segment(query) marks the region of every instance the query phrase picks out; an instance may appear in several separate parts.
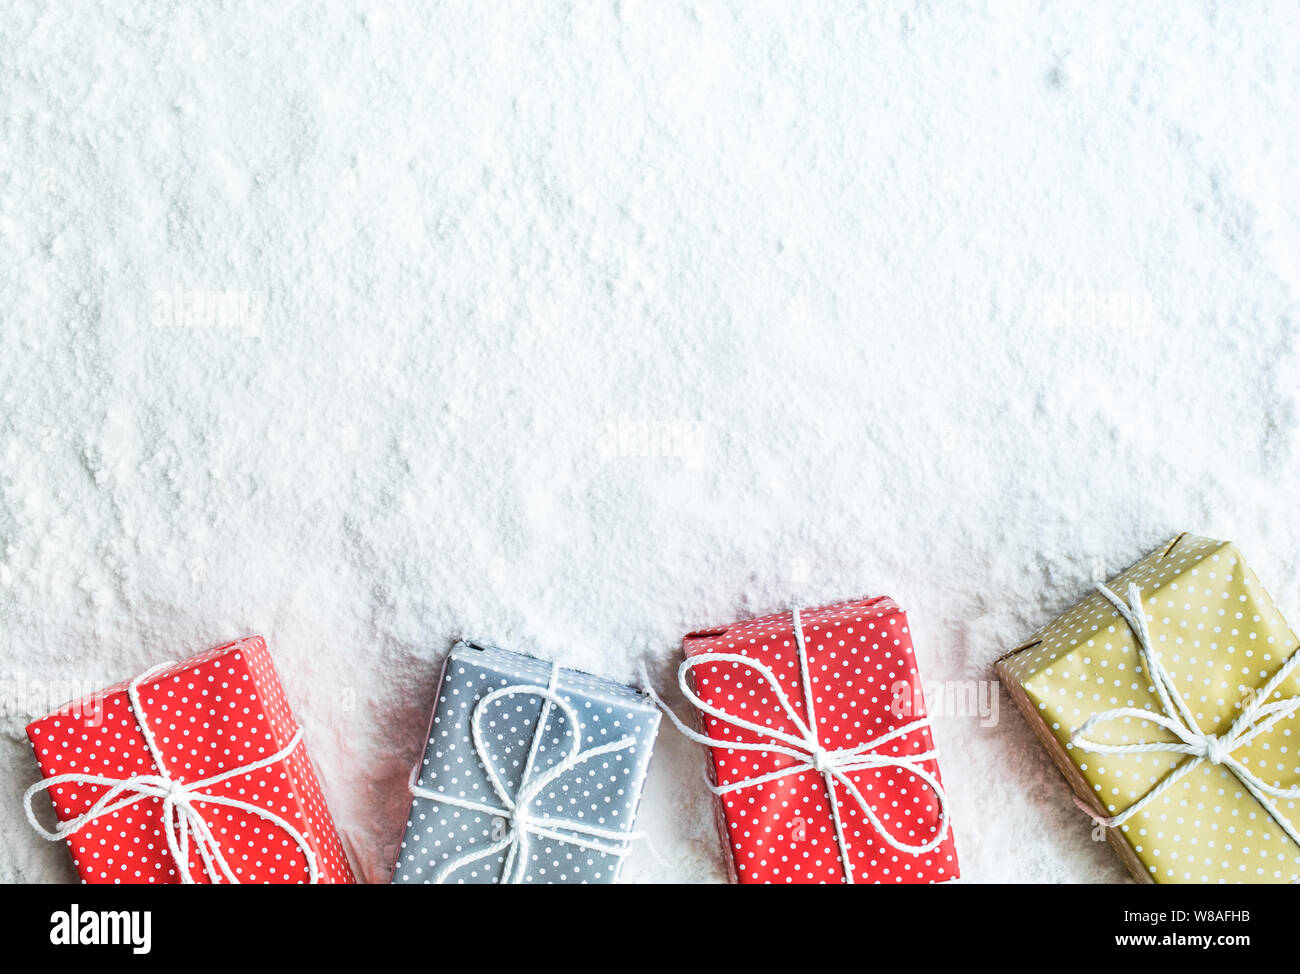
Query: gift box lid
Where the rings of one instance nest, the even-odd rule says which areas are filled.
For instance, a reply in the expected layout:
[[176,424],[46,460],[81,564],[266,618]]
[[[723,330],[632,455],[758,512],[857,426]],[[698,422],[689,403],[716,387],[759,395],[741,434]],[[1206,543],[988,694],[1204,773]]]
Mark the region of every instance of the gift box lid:
[[[448,664],[458,662],[480,665],[518,676],[518,682],[547,686],[553,664],[534,656],[462,640],[454,645],[447,657]],[[636,689],[607,678],[562,666],[559,671],[559,686],[566,691],[596,700],[643,711],[659,713],[651,700]]]

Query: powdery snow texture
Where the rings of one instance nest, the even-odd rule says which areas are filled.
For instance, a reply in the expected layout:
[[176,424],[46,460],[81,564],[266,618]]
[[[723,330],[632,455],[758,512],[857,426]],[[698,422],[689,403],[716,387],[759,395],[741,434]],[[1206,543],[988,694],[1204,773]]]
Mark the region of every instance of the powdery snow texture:
[[[0,880],[72,880],[67,852],[29,832],[18,798],[38,773],[22,728],[62,685],[92,689],[247,633],[266,635],[336,817],[365,873],[385,879],[404,825],[407,772],[419,754],[441,657],[463,635],[631,682],[642,659],[667,689],[685,631],[803,604],[885,592],[908,609],[925,682],[992,680],[991,662],[1080,596],[1098,570],[1116,571],[1183,529],[1237,540],[1288,616],[1300,622],[1296,301],[1300,295],[1300,38],[1294,6],[1172,3],[798,4],[719,0],[564,3],[15,3],[0,16],[0,620],[4,638],[0,805]],[[934,721],[965,881],[1120,881],[1125,875],[1004,696],[996,726],[955,714]],[[639,822],[655,839],[628,860],[627,880],[724,879],[699,749],[663,731]]]

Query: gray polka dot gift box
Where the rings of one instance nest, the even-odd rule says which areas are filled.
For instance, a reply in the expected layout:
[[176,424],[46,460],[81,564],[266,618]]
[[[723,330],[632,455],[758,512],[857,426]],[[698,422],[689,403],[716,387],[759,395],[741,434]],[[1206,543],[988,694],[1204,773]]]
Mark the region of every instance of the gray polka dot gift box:
[[1138,880],[1163,883],[1282,883],[1300,880],[1300,765],[1295,734],[1300,703],[1299,641],[1234,544],[1183,534],[1103,586],[995,664],[998,675],[1076,793],[1076,803],[1094,820]]
[[637,836],[632,830],[661,716],[652,702],[629,687],[516,653],[459,642],[446,659],[423,757],[412,778],[410,815],[392,876],[392,883],[613,883],[618,879],[623,860]]

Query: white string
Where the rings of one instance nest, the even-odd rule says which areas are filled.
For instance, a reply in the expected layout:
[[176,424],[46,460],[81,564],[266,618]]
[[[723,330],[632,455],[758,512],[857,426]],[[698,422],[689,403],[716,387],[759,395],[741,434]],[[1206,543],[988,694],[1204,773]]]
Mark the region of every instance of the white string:
[[[1071,743],[1081,750],[1102,754],[1137,754],[1163,752],[1188,756],[1149,792],[1116,816],[1102,816],[1077,797],[1075,803],[1100,825],[1111,828],[1122,825],[1203,762],[1229,769],[1295,844],[1300,845],[1300,833],[1270,798],[1289,800],[1300,798],[1300,786],[1282,788],[1268,784],[1236,758],[1233,752],[1300,710],[1300,697],[1289,697],[1269,703],[1269,699],[1300,662],[1300,651],[1294,652],[1259,690],[1249,697],[1227,732],[1217,735],[1203,731],[1178,691],[1176,683],[1158,657],[1151,640],[1139,586],[1130,583],[1127,603],[1103,583],[1097,589],[1110,601],[1134,633],[1141,658],[1164,713],[1149,709],[1117,708],[1093,715],[1071,734]],[[1178,741],[1148,741],[1114,745],[1092,740],[1087,736],[1098,724],[1121,718],[1135,719],[1156,725],[1171,733]]]
[[[209,789],[239,775],[248,775],[287,759],[303,741],[300,727],[285,747],[266,758],[197,781],[183,782],[172,777],[147,721],[139,697],[139,685],[154,674],[174,664],[170,662],[152,668],[127,685],[128,700],[158,774],[135,774],[124,778],[78,773],[55,775],[29,787],[22,797],[28,823],[41,837],[49,841],[62,841],[95,820],[150,798],[162,799],[161,816],[167,848],[176,866],[182,884],[195,883],[189,867],[191,835],[205,871],[212,883],[239,883],[211,829],[195,805],[216,805],[238,809],[256,816],[284,831],[302,851],[308,868],[308,882],[315,885],[320,880],[317,861],[307,839],[284,818],[258,806],[224,795],[206,793]],[[65,783],[108,787],[85,813],[58,824],[52,832],[40,824],[35,815],[32,799],[39,793]]]
[[[470,725],[472,743],[500,805],[490,804],[416,785],[418,766],[412,770],[409,786],[410,794],[504,820],[508,825],[504,836],[482,847],[475,848],[446,862],[433,877],[433,883],[443,883],[455,872],[473,862],[508,851],[500,879],[503,884],[521,883],[527,870],[530,837],[545,838],[621,858],[631,851],[631,842],[643,837],[641,833],[600,827],[577,820],[536,814],[529,810],[532,803],[552,782],[596,757],[634,748],[637,740],[631,735],[582,751],[577,712],[557,691],[560,666],[553,663],[548,686],[518,685],[500,688],[481,697],[472,711]],[[493,766],[491,751],[482,734],[482,720],[489,706],[496,700],[515,695],[542,697],[543,706],[534,730],[527,760],[516,791],[512,795]],[[534,770],[535,759],[553,707],[558,707],[563,715],[568,752],[563,759],[540,773]]]
[[[814,753],[814,768],[821,772],[828,792],[830,809],[841,861],[844,865],[848,884],[854,884],[851,862],[839,809],[835,778],[831,773],[819,746]],[[795,607],[792,613],[792,617],[808,721],[807,726],[815,739],[817,723],[805,642],[799,609]]]
[[[795,763],[758,776],[719,785],[707,784],[714,795],[722,795],[809,771],[821,774],[826,785],[839,854],[847,883],[854,884],[855,878],[839,809],[837,786],[844,788],[882,839],[900,853],[919,855],[932,851],[945,840],[949,827],[946,795],[937,779],[921,766],[921,762],[938,758],[936,749],[905,756],[876,754],[878,748],[931,724],[928,717],[918,719],[864,743],[843,749],[825,750],[818,735],[812,684],[800,611],[795,608],[792,618],[807,721],[798,714],[773,671],[760,660],[734,653],[706,653],[686,658],[678,668],[678,684],[685,697],[700,712],[765,739],[756,743],[707,737],[686,725],[656,694],[643,670],[642,677],[645,691],[686,738],[712,748],[779,753],[793,759]],[[898,839],[888,831],[850,776],[864,770],[894,768],[913,774],[935,793],[940,818],[932,840],[916,846]],[[732,715],[709,704],[695,693],[688,678],[695,666],[712,663],[729,663],[750,668],[769,685],[781,709],[798,733],[793,734]]]

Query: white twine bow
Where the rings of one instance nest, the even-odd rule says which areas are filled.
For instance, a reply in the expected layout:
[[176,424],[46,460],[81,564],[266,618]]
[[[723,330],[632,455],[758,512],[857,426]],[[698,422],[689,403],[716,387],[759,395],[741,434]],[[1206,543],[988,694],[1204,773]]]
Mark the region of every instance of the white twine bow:
[[[412,795],[495,817],[506,823],[505,833],[486,845],[475,848],[446,862],[433,877],[433,883],[444,883],[457,869],[508,850],[500,881],[504,884],[521,884],[528,868],[528,844],[531,837],[545,838],[621,858],[631,850],[631,842],[642,837],[641,833],[605,828],[574,819],[541,815],[529,807],[555,780],[596,757],[631,749],[637,742],[631,735],[581,751],[578,713],[557,691],[560,666],[553,664],[548,686],[517,685],[500,688],[481,697],[472,711],[470,724],[473,747],[501,804],[497,806],[417,785],[418,765],[412,772],[409,788]],[[543,703],[518,787],[512,796],[494,767],[491,752],[483,737],[482,718],[494,700],[517,695],[540,697]],[[553,707],[558,707],[564,716],[568,753],[557,763],[541,772],[534,772],[535,759]]]
[[[296,731],[288,745],[268,757],[194,782],[182,782],[172,777],[147,721],[139,697],[139,684],[174,663],[168,662],[152,668],[128,684],[127,691],[131,707],[158,774],[133,774],[125,778],[79,773],[55,775],[27,788],[23,800],[28,822],[41,837],[49,841],[62,841],[95,820],[148,799],[161,799],[164,838],[182,884],[195,883],[189,867],[191,837],[211,883],[240,883],[197,805],[218,805],[241,810],[257,816],[285,832],[303,853],[308,869],[308,883],[318,884],[319,872],[315,856],[306,838],[283,817],[266,809],[225,795],[207,793],[211,788],[233,778],[253,773],[286,759],[302,742],[302,729]],[[37,793],[67,783],[109,787],[86,812],[59,824],[52,832],[41,825],[34,814],[33,799]]]
[[[797,712],[772,670],[761,661],[736,653],[706,653],[686,658],[677,669],[680,690],[698,710],[723,722],[769,739],[767,743],[752,743],[708,737],[687,726],[650,688],[648,679],[644,680],[646,691],[684,736],[705,746],[730,750],[774,752],[794,758],[796,763],[771,772],[722,785],[707,785],[715,795],[722,795],[811,770],[824,776],[838,848],[847,883],[856,882],[838,805],[837,786],[845,789],[858,805],[866,819],[886,843],[901,853],[919,855],[932,851],[945,840],[948,829],[947,798],[938,780],[920,764],[938,757],[936,749],[904,756],[875,753],[880,747],[931,724],[928,717],[918,719],[864,743],[843,749],[827,750],[819,740],[812,685],[799,609],[794,609],[792,616],[806,712],[806,722]],[[912,773],[935,793],[940,816],[933,839],[917,846],[901,841],[889,832],[849,775],[866,770],[892,768]],[[695,666],[712,663],[731,663],[751,668],[770,685],[779,703],[798,733],[792,734],[726,713],[698,697],[686,679]]]
[[[1119,827],[1202,763],[1220,766],[1231,772],[1298,846],[1300,838],[1294,826],[1270,799],[1300,799],[1300,786],[1285,789],[1268,784],[1234,756],[1234,752],[1300,710],[1300,697],[1268,701],[1300,662],[1300,652],[1293,653],[1263,686],[1248,697],[1228,731],[1220,735],[1203,731],[1153,648],[1139,586],[1130,583],[1127,603],[1103,583],[1096,587],[1113,605],[1136,636],[1140,655],[1158,697],[1162,712],[1128,707],[1113,709],[1094,715],[1071,733],[1071,743],[1081,750],[1101,754],[1136,754],[1164,752],[1188,756],[1144,796],[1116,816],[1102,816],[1077,797],[1076,802],[1095,822],[1106,827]],[[1178,741],[1147,741],[1114,745],[1092,740],[1087,736],[1097,725],[1120,717],[1146,721],[1170,732]]]

